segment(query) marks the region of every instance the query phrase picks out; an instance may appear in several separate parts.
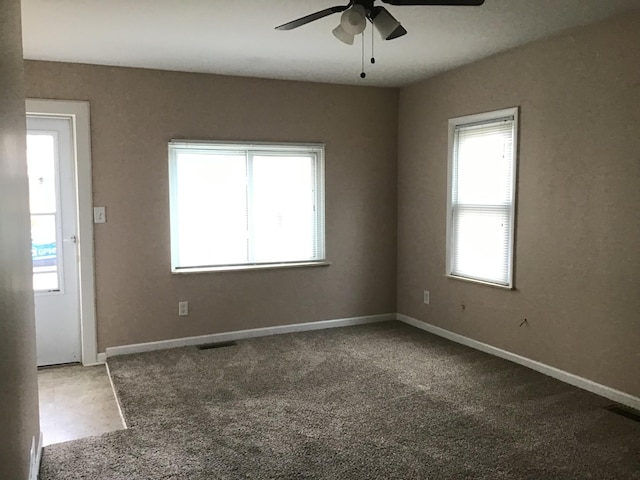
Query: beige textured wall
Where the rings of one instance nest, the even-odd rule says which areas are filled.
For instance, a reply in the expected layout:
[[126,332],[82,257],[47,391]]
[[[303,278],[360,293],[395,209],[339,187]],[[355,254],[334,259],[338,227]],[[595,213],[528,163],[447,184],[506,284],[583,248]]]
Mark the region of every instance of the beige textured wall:
[[0,111],[0,433],[0,479],[27,480],[29,472],[30,451],[33,437],[38,439],[39,431],[35,344],[35,330],[31,276],[27,170],[25,154],[25,129],[20,10],[20,0],[0,0]]
[[[640,397],[640,134],[640,11],[476,63],[400,91],[399,152],[398,311],[463,335],[545,363]],[[447,122],[448,118],[521,105],[515,291],[507,291],[445,278],[446,187],[447,179]],[[431,305],[422,304],[422,290],[431,291]],[[525,317],[530,325],[518,327]]]
[[[99,351],[111,346],[251,328],[395,312],[397,147],[397,90],[365,88],[134,69],[26,61],[27,97],[88,100],[91,105],[94,204],[106,206],[108,223],[95,226],[97,308]],[[167,142],[173,138],[326,143],[326,243],[330,267],[263,271],[247,271],[174,275],[170,273],[168,181],[167,176]],[[190,301],[190,317],[177,317],[178,300]]]

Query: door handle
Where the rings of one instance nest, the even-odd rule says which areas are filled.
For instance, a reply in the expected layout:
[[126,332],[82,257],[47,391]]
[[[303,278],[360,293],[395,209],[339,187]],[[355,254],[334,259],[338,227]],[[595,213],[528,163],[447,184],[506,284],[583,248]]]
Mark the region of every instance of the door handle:
[[72,243],[77,244],[77,237],[74,235],[67,239],[65,239],[62,241],[69,242],[74,242]]

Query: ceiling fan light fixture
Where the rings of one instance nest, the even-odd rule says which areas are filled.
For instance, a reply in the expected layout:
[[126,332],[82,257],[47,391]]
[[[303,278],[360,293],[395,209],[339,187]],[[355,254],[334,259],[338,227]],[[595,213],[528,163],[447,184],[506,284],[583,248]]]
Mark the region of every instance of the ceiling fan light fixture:
[[342,13],[340,23],[341,28],[347,33],[354,36],[363,32],[366,27],[366,10],[362,5],[356,4]]
[[399,37],[407,33],[406,29],[383,7],[376,7],[374,10],[374,16],[372,18],[373,25],[380,34],[383,40],[391,40]]
[[332,31],[333,35],[339,40],[348,45],[353,45],[355,36],[351,34],[350,34],[343,29],[341,24],[340,24]]

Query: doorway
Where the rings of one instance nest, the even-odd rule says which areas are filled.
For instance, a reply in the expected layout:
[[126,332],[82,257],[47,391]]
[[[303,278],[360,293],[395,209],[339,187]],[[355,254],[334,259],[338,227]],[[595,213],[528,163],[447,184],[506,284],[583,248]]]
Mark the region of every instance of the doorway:
[[80,362],[85,365],[98,364],[97,346],[95,312],[91,170],[88,102],[41,100],[28,99],[26,103],[27,117],[27,155],[29,174],[32,235],[32,252],[36,325],[38,366]]

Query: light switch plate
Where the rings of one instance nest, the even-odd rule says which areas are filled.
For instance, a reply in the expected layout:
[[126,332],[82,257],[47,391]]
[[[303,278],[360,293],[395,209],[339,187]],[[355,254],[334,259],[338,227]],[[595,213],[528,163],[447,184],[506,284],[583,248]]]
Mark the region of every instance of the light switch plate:
[[94,223],[98,224],[99,223],[106,223],[106,207],[94,207],[93,211],[94,217]]

